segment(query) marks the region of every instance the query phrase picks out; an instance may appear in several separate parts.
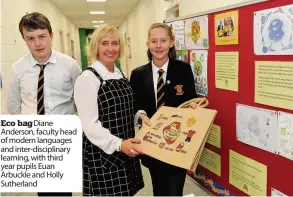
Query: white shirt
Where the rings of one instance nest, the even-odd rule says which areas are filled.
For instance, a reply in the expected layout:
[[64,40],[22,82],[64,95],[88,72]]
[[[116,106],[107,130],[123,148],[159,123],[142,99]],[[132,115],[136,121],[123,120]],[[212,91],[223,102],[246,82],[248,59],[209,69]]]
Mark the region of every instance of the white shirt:
[[[72,58],[59,52],[52,50],[52,53],[44,70],[44,99],[45,113],[46,115],[55,114],[75,114],[76,110],[74,106],[73,93],[74,85],[76,78],[81,74],[81,69],[76,61]],[[37,96],[38,82],[40,70],[40,66],[36,65],[39,64],[31,53],[29,53],[13,64],[9,77],[7,103],[7,107],[8,113],[13,115],[22,114],[37,114]]]
[[152,62],[152,69],[153,77],[154,89],[155,95],[156,105],[157,103],[157,84],[159,76],[159,70],[162,69],[164,71],[163,76],[163,80],[165,84],[166,82],[167,70],[169,62],[169,60],[160,68],[156,67],[153,61]]
[[[166,63],[160,68],[156,67],[153,61],[151,62],[152,66],[153,80],[154,89],[155,97],[155,101],[156,101],[155,103],[157,104],[157,83],[159,76],[159,72],[157,72],[161,69],[164,70],[163,76],[163,80],[165,84],[166,82],[167,70],[168,69],[169,59],[168,59]],[[140,115],[144,113],[145,114],[147,113],[143,110],[139,110],[135,115],[135,125],[139,126],[141,125],[138,125],[138,119]]]
[[[116,151],[120,150],[122,139],[115,136],[110,133],[109,129],[103,127],[99,120],[99,116],[97,98],[98,92],[101,84],[99,79],[89,70],[86,70],[77,78],[74,91],[75,91],[74,98],[76,105],[79,117],[82,123],[84,133],[90,141],[101,149],[108,154],[111,154]],[[118,68],[114,66],[114,72],[109,72],[107,68],[103,64],[98,61],[89,66],[93,68],[99,73],[103,80],[115,79],[119,79],[123,78],[123,76]]]

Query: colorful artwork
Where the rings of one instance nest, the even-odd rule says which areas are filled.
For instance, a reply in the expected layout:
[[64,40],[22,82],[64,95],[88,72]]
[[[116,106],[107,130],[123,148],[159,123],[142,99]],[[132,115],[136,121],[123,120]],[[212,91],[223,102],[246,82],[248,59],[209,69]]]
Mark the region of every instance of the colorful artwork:
[[207,16],[193,17],[195,18],[186,19],[185,22],[185,43],[186,49],[207,49],[209,48],[208,29],[208,16],[206,15]]
[[197,131],[189,130],[187,136],[185,140],[186,142],[190,142],[192,137],[196,132]]
[[293,160],[293,114],[291,114],[283,112],[277,112],[279,113],[278,120],[278,131],[279,129],[278,136],[278,154],[282,156],[291,160]]
[[190,117],[192,118],[189,118],[187,122],[187,126],[189,127],[193,126],[196,122],[196,119],[194,117]]
[[163,135],[165,139],[167,144],[169,144],[169,145],[174,143],[180,134],[181,130],[180,127],[181,123],[179,122],[174,122],[164,128],[163,131]]
[[185,145],[184,142],[182,142],[176,147],[176,151],[179,152],[181,149],[182,151],[182,149],[184,146]]
[[178,50],[184,50],[185,48],[184,31],[184,21],[182,20],[180,21],[176,21],[169,23],[167,23],[170,27],[172,33],[172,37],[174,41],[175,49]]
[[[151,117],[151,126],[142,127],[136,134],[135,138],[141,140],[141,143],[138,145],[145,154],[162,161],[188,170],[194,171],[199,161],[199,154],[201,153],[207,139],[208,133],[215,118],[217,111],[211,109],[199,108],[195,110],[184,108],[178,108],[163,106]],[[159,130],[156,130],[158,123],[163,123]]]
[[254,19],[254,48],[255,54],[260,55],[293,55],[293,3],[291,5],[269,9],[255,12]]
[[187,64],[188,62],[188,50],[177,50],[176,53],[176,59],[182,61],[186,62]]
[[188,174],[187,175],[195,181],[201,184],[202,185],[207,187],[213,192],[219,196],[235,196],[235,195],[218,183],[214,181],[208,177],[204,174],[203,173],[199,173],[193,174],[192,172],[188,172]]
[[208,94],[208,90],[207,71],[207,56],[208,52],[204,50],[192,50],[190,53],[190,64],[193,72],[196,90],[197,94],[205,96],[209,95]]
[[238,44],[238,11],[232,11],[234,12],[229,12],[221,14],[215,16],[215,39],[216,45],[225,45]]

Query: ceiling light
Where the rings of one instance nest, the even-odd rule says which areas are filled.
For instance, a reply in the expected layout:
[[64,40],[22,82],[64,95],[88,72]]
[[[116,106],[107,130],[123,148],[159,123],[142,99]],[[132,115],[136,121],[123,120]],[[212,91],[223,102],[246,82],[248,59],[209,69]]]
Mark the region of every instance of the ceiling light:
[[105,11],[90,11],[90,14],[105,14]]
[[88,2],[106,2],[106,0],[85,0]]
[[104,23],[104,21],[91,21],[94,23]]
[[96,28],[100,26],[101,25],[95,25],[94,27]]

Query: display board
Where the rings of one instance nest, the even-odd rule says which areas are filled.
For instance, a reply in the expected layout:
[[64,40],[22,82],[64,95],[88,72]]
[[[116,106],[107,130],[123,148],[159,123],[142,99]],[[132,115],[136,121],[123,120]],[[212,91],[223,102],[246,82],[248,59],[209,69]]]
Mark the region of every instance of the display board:
[[[228,195],[243,196],[247,195],[254,196],[270,196],[276,191],[288,196],[293,196],[293,52],[293,0],[271,0],[260,3],[214,13],[208,15],[208,48],[203,48],[199,50],[206,50],[207,65],[206,90],[204,96],[208,97],[209,103],[208,108],[217,110],[218,112],[212,134],[205,147],[205,151],[198,166],[196,174],[188,173],[189,177],[201,184],[209,191],[216,195],[224,196]],[[192,69],[196,71],[204,68],[202,65],[192,63],[201,60],[195,52],[198,48],[188,48],[190,57],[188,59]],[[195,83],[201,82],[201,76],[195,72]],[[187,21],[189,18],[179,20]],[[184,46],[185,42],[179,46]],[[192,61],[193,57],[197,61]]]

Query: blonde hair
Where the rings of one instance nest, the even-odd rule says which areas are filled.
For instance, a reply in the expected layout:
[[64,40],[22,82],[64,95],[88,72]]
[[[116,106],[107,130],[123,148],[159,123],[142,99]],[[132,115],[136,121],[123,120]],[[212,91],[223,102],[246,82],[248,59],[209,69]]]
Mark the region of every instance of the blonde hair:
[[162,28],[166,30],[167,30],[168,34],[169,35],[171,40],[173,39],[171,29],[166,23],[156,23],[152,24],[149,28],[148,33],[148,40],[150,37],[151,31],[154,29],[158,28]]
[[108,24],[103,24],[94,31],[90,36],[90,41],[88,45],[87,47],[86,45],[86,53],[88,60],[92,62],[92,63],[99,59],[99,53],[98,48],[100,40],[110,34],[118,38],[119,39],[119,43],[120,49],[119,58],[123,53],[123,49],[124,47],[122,37],[118,30],[115,26]]
[[[152,24],[149,28],[148,33],[148,40],[150,39],[151,31],[154,29],[161,28],[166,30],[168,34],[168,36],[171,38],[169,39],[174,41],[174,40],[171,29],[166,23],[156,23]],[[176,58],[176,52],[175,45],[172,45],[174,46],[170,48],[168,53],[168,57],[171,59],[175,60]],[[151,52],[149,48],[147,51],[148,60],[152,62],[153,56]]]

